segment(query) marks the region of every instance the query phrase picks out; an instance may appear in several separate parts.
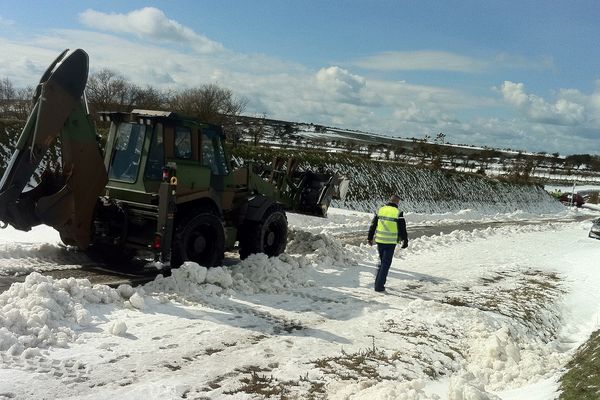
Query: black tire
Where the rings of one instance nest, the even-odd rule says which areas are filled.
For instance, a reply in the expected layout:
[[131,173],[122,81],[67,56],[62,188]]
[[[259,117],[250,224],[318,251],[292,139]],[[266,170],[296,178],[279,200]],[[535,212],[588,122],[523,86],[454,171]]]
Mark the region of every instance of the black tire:
[[213,213],[204,212],[183,220],[178,228],[173,245],[173,267],[181,265],[184,261],[192,261],[209,268],[219,265],[223,261],[224,253],[225,235],[223,223],[221,219]]
[[287,242],[287,234],[288,230],[287,219],[285,212],[279,204],[272,204],[265,212],[260,222],[248,221],[244,223],[241,229],[239,241],[240,251],[240,258],[244,259],[251,254],[259,253],[263,253],[270,257],[277,256],[284,252]]

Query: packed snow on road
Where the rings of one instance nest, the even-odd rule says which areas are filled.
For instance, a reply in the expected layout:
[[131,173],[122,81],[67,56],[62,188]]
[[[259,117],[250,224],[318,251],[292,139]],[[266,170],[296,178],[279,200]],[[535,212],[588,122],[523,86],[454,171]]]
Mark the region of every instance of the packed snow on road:
[[290,230],[287,252],[276,259],[257,254],[233,265],[209,269],[190,262],[139,287],[93,285],[86,279],[55,279],[43,274],[43,259],[70,260],[63,268],[75,268],[80,256],[60,246],[57,233],[43,226],[26,233],[6,229],[0,232],[0,275],[23,276],[24,282],[13,284],[0,295],[0,398],[31,399],[49,398],[74,399],[246,399],[261,398],[475,400],[554,399],[561,370],[574,351],[598,326],[600,291],[600,242],[587,237],[595,211],[573,209],[554,215],[510,214],[479,216],[473,211],[435,215],[406,215],[410,236],[411,227],[487,219],[514,222],[480,229],[465,229],[431,236],[411,237],[408,249],[397,249],[384,294],[374,292],[373,283],[378,261],[375,246],[346,244],[338,236],[352,232],[366,232],[372,214],[332,209],[328,220],[289,214]]

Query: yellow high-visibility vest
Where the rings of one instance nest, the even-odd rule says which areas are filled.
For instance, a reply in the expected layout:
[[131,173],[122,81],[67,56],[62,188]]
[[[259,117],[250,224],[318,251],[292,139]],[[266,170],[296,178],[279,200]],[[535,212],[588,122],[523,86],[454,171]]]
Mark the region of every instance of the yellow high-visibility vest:
[[398,221],[400,214],[400,210],[395,207],[386,205],[386,206],[381,207],[378,213],[378,221],[375,238],[375,243],[388,244],[394,244],[398,243]]

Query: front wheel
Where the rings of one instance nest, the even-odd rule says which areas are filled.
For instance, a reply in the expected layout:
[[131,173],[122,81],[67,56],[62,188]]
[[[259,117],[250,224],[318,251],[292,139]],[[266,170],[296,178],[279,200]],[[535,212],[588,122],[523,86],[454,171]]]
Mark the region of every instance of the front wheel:
[[224,256],[224,250],[225,236],[223,223],[219,217],[211,213],[201,213],[183,221],[177,232],[173,246],[174,266],[177,266],[186,261],[192,261],[209,268],[219,265],[222,261]]
[[254,253],[263,253],[270,257],[277,256],[284,252],[287,242],[287,232],[288,230],[286,212],[277,204],[272,204],[266,211],[260,221],[256,222],[246,221],[242,227],[239,240],[240,250],[240,258],[243,259]]

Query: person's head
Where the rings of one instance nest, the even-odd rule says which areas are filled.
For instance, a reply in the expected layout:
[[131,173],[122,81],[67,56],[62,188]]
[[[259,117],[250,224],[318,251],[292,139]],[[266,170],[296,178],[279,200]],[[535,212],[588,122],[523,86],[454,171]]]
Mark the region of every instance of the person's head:
[[393,194],[390,198],[389,202],[398,205],[400,201],[400,197],[396,194]]

